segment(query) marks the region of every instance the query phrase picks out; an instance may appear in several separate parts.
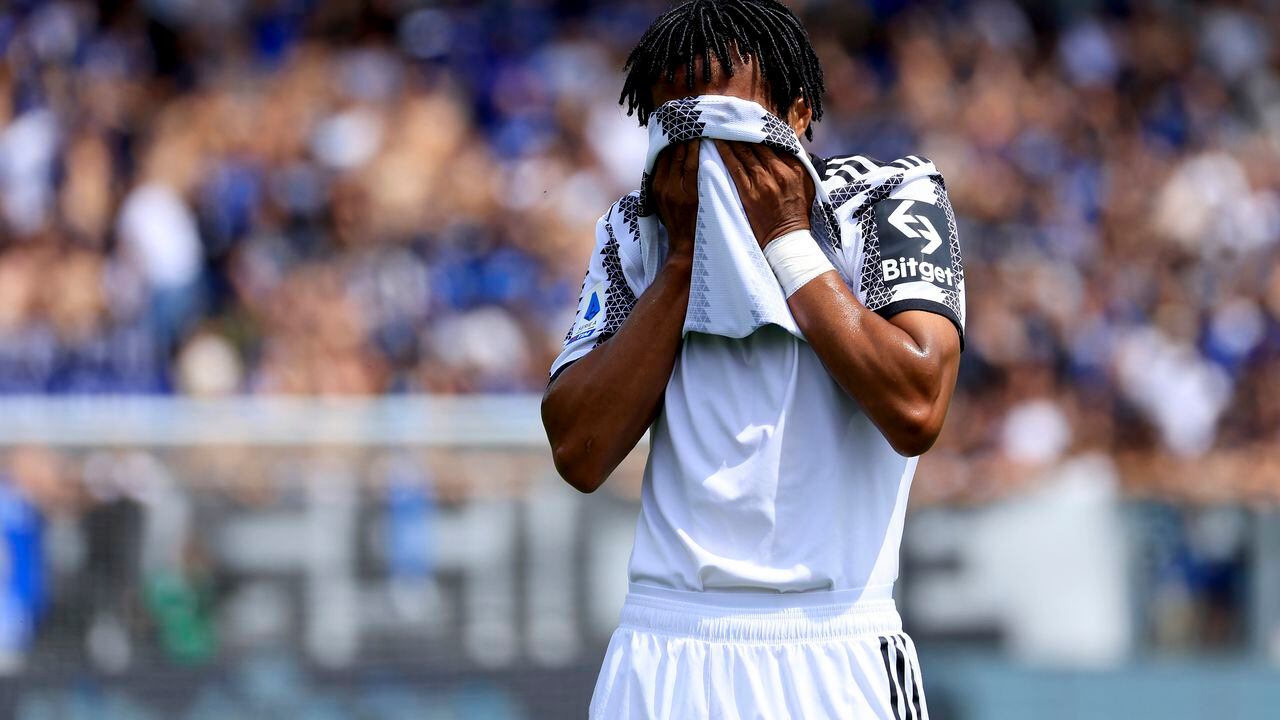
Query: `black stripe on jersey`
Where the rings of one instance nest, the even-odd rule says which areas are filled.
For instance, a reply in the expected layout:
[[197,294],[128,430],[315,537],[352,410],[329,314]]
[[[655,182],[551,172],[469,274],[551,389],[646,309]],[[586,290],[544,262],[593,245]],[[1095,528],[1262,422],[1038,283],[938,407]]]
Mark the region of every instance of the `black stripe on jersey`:
[[914,665],[907,640],[904,635],[899,635],[897,639],[901,646],[901,651],[906,663],[906,670],[907,684],[904,684],[904,694],[906,701],[909,720],[921,720],[918,702],[919,693]]
[[827,159],[828,176],[835,173],[842,168],[847,171],[846,177],[852,180],[865,175],[879,168],[880,164],[863,156],[844,156]]
[[910,666],[906,659],[905,647],[900,634],[892,637],[896,652],[896,670],[901,689],[905,708],[904,713],[904,720],[916,720],[913,715],[910,703],[910,690],[909,686]]
[[883,166],[882,162],[860,155],[852,158],[853,160],[862,165],[866,173],[871,173]]
[[[897,681],[899,686],[902,690],[904,702],[907,700],[906,663],[906,656],[902,641],[900,636],[894,636],[893,639],[895,649]],[[910,711],[908,702],[908,720],[910,720]]]
[[856,164],[855,156],[839,156],[825,159],[825,167],[829,170]]
[[888,164],[904,170],[909,170],[923,166],[930,162],[927,158],[915,155],[910,155],[896,160]]
[[898,708],[898,692],[893,665],[890,657],[890,653],[889,649],[891,641],[889,637],[880,637],[880,649],[885,668],[886,676],[888,680],[890,696],[889,701],[895,720],[903,720]]
[[844,156],[842,157],[827,159],[828,167],[833,169],[844,168],[856,175],[864,175],[876,169],[878,166],[872,163],[862,156]]
[[837,176],[843,177],[847,180],[851,181],[860,176],[856,167],[852,166],[848,163],[841,163],[837,164],[827,164],[824,169],[821,175],[822,179],[830,179]]
[[847,167],[840,167],[830,173],[826,177],[826,179],[830,179],[834,177],[843,177],[848,183],[856,182],[864,176],[852,171]]
[[857,180],[885,167],[892,167],[902,170],[907,171],[924,166],[930,162],[926,157],[915,155],[910,155],[888,163],[858,155],[860,156],[846,156],[830,158],[825,161],[822,174],[826,179],[839,174],[851,182]]
[[904,173],[900,171],[891,175],[877,179],[863,179],[835,189],[829,193],[833,205],[838,207],[864,192],[868,192],[868,196],[862,204],[861,212],[866,213],[872,206],[892,193],[900,184]]
[[[867,209],[887,196],[900,185],[905,172],[899,168],[897,171],[887,176],[872,177],[868,175],[830,191],[829,195],[833,205],[838,208],[864,192],[870,192],[862,204],[861,212],[866,212]],[[880,167],[895,167],[890,165],[883,165]]]

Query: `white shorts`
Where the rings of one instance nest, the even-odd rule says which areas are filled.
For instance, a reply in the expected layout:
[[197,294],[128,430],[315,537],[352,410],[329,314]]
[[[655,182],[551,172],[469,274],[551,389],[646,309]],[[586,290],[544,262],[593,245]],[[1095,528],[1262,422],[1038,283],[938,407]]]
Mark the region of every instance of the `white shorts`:
[[863,719],[876,720],[928,720],[915,645],[904,633],[889,590],[778,595],[679,592],[633,585],[622,610],[620,626],[612,636],[593,696],[589,717],[593,720],[675,720],[713,718],[719,720]]

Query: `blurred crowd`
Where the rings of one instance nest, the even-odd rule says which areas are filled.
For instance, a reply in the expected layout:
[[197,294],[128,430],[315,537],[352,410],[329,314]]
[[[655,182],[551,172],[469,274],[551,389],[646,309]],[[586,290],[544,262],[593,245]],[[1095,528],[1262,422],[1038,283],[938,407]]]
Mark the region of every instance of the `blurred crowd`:
[[[0,393],[353,394],[539,391],[569,323],[599,213],[636,183],[647,138],[616,104],[624,55],[665,3],[528,0],[418,3],[392,0],[16,1],[0,16]],[[815,154],[927,155],[943,169],[960,221],[970,305],[961,386],[945,436],[931,458],[936,498],[980,498],[1071,452],[1103,451],[1131,469],[1123,475],[1194,487],[1206,472],[1252,497],[1274,495],[1280,460],[1265,448],[1280,437],[1280,52],[1280,17],[1264,1],[1059,3],[802,0],[793,4],[807,20],[827,72],[828,118],[816,128]]]
[[[624,55],[666,2],[326,0],[11,0],[0,15],[0,394],[347,395],[540,392],[572,318],[598,215],[637,184],[647,137],[617,105]],[[796,0],[827,70],[827,117],[815,130],[814,154],[926,155],[942,169],[958,216],[970,304],[959,388],[942,439],[922,462],[914,502],[975,504],[1034,490],[1077,460],[1133,496],[1202,501],[1194,509],[1158,502],[1140,512],[1147,633],[1154,647],[1230,646],[1244,638],[1252,525],[1230,502],[1280,502],[1280,17],[1266,0],[1087,2]],[[208,627],[233,595],[210,580],[218,564],[152,534],[178,526],[156,508],[199,487],[199,471],[182,470],[184,483],[137,485],[173,463],[160,452],[70,454],[33,448],[8,453],[0,474],[0,674],[17,671],[41,627],[58,652],[80,643],[102,668],[128,655],[125,628],[154,627],[175,659],[216,655]],[[260,510],[275,512],[308,497],[300,482],[281,493],[223,447],[191,467],[227,466],[240,485],[208,491],[198,536]],[[373,504],[415,529],[436,500],[465,507],[468,475],[452,466],[410,494],[387,492]],[[173,554],[148,576],[142,546]],[[410,555],[404,573],[431,574],[431,568]],[[303,478],[305,463],[289,463],[280,477]],[[634,472],[611,488],[633,493]],[[412,534],[387,547],[422,545]]]

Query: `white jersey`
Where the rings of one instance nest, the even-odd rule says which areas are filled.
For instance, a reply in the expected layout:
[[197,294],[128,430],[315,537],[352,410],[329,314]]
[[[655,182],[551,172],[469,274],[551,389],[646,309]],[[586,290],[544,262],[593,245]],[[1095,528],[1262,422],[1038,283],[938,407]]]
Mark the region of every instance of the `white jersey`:
[[[683,591],[743,592],[884,591],[896,580],[903,522],[916,459],[900,457],[861,409],[832,379],[810,346],[778,327],[768,326],[743,339],[690,333],[685,338],[664,396],[664,407],[653,428],[630,572],[632,584]],[[912,181],[853,210],[837,205],[837,216],[849,232],[836,264],[845,281],[867,307],[887,317],[908,309],[934,312],[950,319],[964,338],[964,281],[954,218],[940,175]],[[644,287],[641,267],[619,251],[616,223],[631,222],[636,202],[634,193],[615,204],[600,222],[576,320],[552,369],[552,376],[617,333]],[[861,176],[883,166],[862,156],[817,163],[832,197],[851,197]],[[923,162],[913,157],[896,163]]]

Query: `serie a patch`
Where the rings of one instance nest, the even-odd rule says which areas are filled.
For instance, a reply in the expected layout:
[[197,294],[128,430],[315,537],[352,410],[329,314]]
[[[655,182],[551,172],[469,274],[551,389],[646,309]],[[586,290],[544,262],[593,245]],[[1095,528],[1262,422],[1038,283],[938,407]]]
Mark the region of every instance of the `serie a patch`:
[[607,287],[605,281],[600,281],[584,293],[578,313],[568,342],[572,342],[590,336],[603,326],[607,316]]
[[890,287],[905,283],[925,281],[945,289],[956,289],[959,282],[948,236],[949,227],[945,213],[942,208],[926,202],[904,199],[886,199],[876,204],[873,209],[880,252],[880,273],[883,283]]

